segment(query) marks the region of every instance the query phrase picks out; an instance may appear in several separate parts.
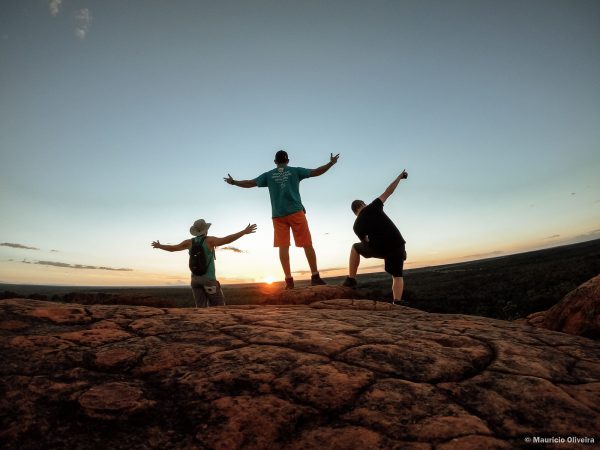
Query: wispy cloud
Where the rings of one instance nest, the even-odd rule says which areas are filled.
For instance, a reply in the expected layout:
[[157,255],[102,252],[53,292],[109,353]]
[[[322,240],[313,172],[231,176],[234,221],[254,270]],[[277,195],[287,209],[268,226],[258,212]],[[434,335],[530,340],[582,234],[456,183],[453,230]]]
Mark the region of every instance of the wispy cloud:
[[2,246],[14,248],[32,250],[39,250],[39,248],[27,246],[21,244],[15,243],[10,243],[4,242],[6,243],[0,243],[0,246]]
[[127,268],[116,268],[101,266],[97,266],[78,264],[71,264],[59,262],[49,261],[28,261],[24,260],[21,262],[28,264],[32,264],[50,266],[65,268],[80,269],[104,270],[109,271],[133,271],[133,269]]
[[50,0],[49,2],[49,6],[50,12],[52,16],[57,16],[57,15],[59,12],[62,1],[63,0]]
[[503,252],[501,251],[493,251],[491,252],[475,254],[474,254],[463,256],[463,258],[477,258],[475,259],[482,258],[496,256],[503,254]]
[[555,239],[561,236],[559,234],[555,234],[550,236],[549,236],[543,239],[547,240],[551,239]]
[[[348,267],[336,267],[338,268],[333,268],[319,269],[320,274],[325,274],[331,272],[348,269],[346,268]],[[291,273],[302,276],[303,275],[308,275],[312,273],[311,271],[307,270],[302,270],[298,271],[294,271]]]
[[576,239],[581,238],[597,237],[600,236],[600,229],[595,229],[583,234],[576,236]]
[[235,253],[247,253],[247,252],[236,247],[230,246],[226,246],[224,247],[220,247],[220,250],[224,250],[231,251]]
[[85,39],[86,36],[92,24],[93,17],[91,12],[88,8],[84,8],[77,11],[74,16],[76,28],[75,29],[75,35],[81,39]]
[[59,252],[59,250],[53,249],[49,250],[52,252]]

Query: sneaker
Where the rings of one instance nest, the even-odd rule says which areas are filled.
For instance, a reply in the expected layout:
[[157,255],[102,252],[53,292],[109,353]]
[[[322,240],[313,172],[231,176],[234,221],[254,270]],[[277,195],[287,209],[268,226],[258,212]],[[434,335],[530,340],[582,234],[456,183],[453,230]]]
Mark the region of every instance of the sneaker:
[[311,276],[311,286],[322,285],[326,285],[326,284],[321,278],[319,273],[316,274]]
[[356,278],[354,278],[347,276],[345,280],[342,284],[342,286],[350,288],[354,288],[358,285],[357,284]]
[[285,290],[289,290],[294,289],[294,282],[293,278],[285,278],[285,284],[286,282]]

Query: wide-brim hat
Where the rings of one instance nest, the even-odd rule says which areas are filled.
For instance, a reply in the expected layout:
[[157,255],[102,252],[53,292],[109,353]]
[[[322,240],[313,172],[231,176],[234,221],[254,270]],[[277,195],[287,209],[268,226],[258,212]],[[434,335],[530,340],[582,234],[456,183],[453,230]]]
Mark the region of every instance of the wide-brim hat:
[[194,236],[200,236],[206,234],[211,225],[211,223],[207,223],[204,219],[199,219],[194,222],[190,229],[190,233]]

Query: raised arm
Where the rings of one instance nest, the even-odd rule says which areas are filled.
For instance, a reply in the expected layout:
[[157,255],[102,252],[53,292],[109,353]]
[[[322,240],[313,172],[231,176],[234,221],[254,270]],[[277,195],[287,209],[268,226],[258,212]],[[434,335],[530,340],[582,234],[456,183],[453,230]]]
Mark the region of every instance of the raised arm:
[[191,239],[187,239],[189,240],[185,240],[180,243],[176,245],[165,245],[161,244],[158,240],[151,243],[152,247],[170,252],[186,250],[190,248],[191,246]]
[[387,200],[390,195],[392,195],[401,180],[402,179],[406,179],[408,176],[407,172],[404,169],[401,174],[387,187],[383,194],[382,194],[378,197],[384,204],[386,200]]
[[339,157],[339,153],[334,156],[331,152],[330,157],[330,161],[326,164],[315,169],[312,169],[310,173],[310,177],[314,177],[319,176],[323,174],[329,170],[332,166],[336,164]]
[[236,233],[223,237],[218,237],[208,236],[206,239],[206,243],[213,248],[219,246],[231,243],[235,241],[244,235],[254,233],[257,227],[256,224],[248,224],[246,228]]
[[232,175],[228,174],[228,177],[223,177],[224,181],[231,185],[232,185],[244,188],[250,188],[258,186],[255,180],[235,180],[230,176]]

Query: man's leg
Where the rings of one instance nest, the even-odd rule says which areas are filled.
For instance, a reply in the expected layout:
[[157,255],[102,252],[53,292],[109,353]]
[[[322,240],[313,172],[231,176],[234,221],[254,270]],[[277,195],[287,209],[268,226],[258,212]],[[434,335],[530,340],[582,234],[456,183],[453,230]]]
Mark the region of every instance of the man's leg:
[[307,246],[303,247],[312,275],[318,274],[316,255],[314,248],[312,245]]
[[279,256],[283,271],[284,271],[285,276],[287,279],[292,278],[291,275],[290,263],[289,256],[289,246],[283,246],[279,247]]
[[403,276],[403,271],[405,252],[404,247],[395,249],[385,256],[385,269],[393,278],[392,286],[393,298],[393,304],[400,303],[402,297],[404,285]]
[[203,286],[192,282],[192,290],[196,308],[203,308],[208,307],[208,299]]
[[205,285],[205,291],[207,295],[209,302],[209,306],[225,306],[225,298],[220,284],[217,280],[214,283],[210,283],[210,286]]
[[349,277],[352,278],[356,278],[357,272],[360,262],[360,256],[353,244],[351,248],[351,250],[349,260]]
[[326,284],[321,278],[317,266],[317,260],[315,251],[312,245],[312,240],[306,217],[303,211],[300,211],[289,216],[288,215],[296,247],[303,247],[311,272],[311,286],[322,285]]
[[290,225],[288,220],[288,216],[285,217],[273,218],[274,232],[274,246],[279,248],[279,256],[285,278],[286,285],[286,289],[294,289],[294,283],[291,273],[289,257],[290,235]]
[[317,268],[316,254],[314,249],[312,245],[303,246],[306,256],[311,272],[311,286],[323,285],[327,284],[321,278]]
[[394,303],[399,303],[401,300],[404,286],[403,277],[401,276],[399,277],[393,277],[392,289],[393,293],[393,299]]

